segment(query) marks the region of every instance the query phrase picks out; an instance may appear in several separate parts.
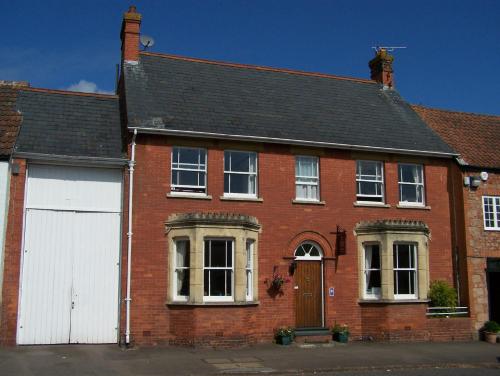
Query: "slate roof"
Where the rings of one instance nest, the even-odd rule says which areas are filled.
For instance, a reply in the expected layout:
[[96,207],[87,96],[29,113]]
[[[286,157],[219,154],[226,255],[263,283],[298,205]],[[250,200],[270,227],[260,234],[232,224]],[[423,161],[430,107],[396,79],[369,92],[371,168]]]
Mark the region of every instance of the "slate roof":
[[320,145],[361,149],[379,149],[417,153],[454,154],[453,150],[428,127],[395,90],[384,90],[381,85],[369,80],[343,78],[329,75],[224,63],[152,53],[142,52],[138,64],[124,63],[128,127],[167,131],[171,134],[186,132],[198,132],[205,136],[210,133],[216,138],[223,134],[227,138],[239,136],[260,138],[264,141],[291,143],[298,141]]
[[7,159],[11,155],[21,122],[21,117],[16,110],[16,104],[19,88],[15,83],[8,83],[0,82],[0,159]]
[[500,116],[485,115],[436,109],[413,105],[413,109],[421,116],[424,121],[437,132],[440,136],[445,141],[460,154],[461,158],[468,164],[475,167],[500,168],[500,154],[498,151],[500,144]]
[[91,158],[125,158],[120,119],[119,101],[117,96],[80,93],[39,89],[25,89],[20,92],[17,105],[22,115],[22,124],[15,152],[46,155]]

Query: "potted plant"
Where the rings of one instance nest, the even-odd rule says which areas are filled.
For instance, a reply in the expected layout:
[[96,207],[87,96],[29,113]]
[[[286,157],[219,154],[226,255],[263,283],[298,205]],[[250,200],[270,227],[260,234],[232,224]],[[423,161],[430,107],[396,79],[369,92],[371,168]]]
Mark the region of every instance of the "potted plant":
[[279,328],[278,328],[275,335],[276,341],[278,343],[282,345],[290,345],[293,340],[294,334],[294,329],[290,327],[281,327]]
[[485,338],[485,340],[489,343],[493,343],[494,345],[497,341],[497,335],[499,331],[500,333],[500,326],[497,322],[493,321],[486,321],[484,325],[483,330]]
[[336,323],[335,324],[332,328],[333,340],[342,343],[346,343],[348,342],[349,334],[349,329],[347,325],[347,324],[340,325]]

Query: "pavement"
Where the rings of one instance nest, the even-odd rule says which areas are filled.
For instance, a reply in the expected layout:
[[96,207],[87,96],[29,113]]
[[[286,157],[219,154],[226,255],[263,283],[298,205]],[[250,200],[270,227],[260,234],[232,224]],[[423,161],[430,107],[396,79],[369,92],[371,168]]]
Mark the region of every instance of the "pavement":
[[[209,349],[166,347],[123,349],[115,345],[80,345],[24,346],[0,349],[0,375],[75,376],[86,375],[131,375],[142,376],[177,375],[233,375],[268,374],[272,375],[355,374],[378,374],[383,371],[393,371],[393,375],[419,370],[450,369],[462,370],[461,374],[500,374],[500,344],[493,345],[483,342],[451,343],[407,343],[401,344],[352,342],[347,344],[311,344],[284,346],[267,344],[235,349]],[[467,371],[476,369],[475,373]]]

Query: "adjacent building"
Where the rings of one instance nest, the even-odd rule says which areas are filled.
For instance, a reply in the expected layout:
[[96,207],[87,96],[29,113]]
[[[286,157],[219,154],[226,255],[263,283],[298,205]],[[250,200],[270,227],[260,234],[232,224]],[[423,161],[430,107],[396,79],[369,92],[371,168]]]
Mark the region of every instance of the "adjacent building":
[[448,111],[417,106],[412,107],[438,135],[459,153],[460,157],[453,166],[452,171],[451,191],[454,196],[454,221],[456,260],[460,274],[457,284],[460,292],[461,304],[470,306],[474,332],[475,334],[487,320],[500,321],[500,157],[497,150],[500,143],[500,117],[469,113]]

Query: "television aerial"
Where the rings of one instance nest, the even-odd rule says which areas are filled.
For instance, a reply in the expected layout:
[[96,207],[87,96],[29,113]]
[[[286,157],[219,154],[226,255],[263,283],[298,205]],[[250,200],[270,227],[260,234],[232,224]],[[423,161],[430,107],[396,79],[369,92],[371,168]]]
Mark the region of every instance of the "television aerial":
[[143,49],[146,50],[154,45],[154,40],[151,36],[145,35],[141,35],[140,37],[140,41],[141,45],[145,48]]

